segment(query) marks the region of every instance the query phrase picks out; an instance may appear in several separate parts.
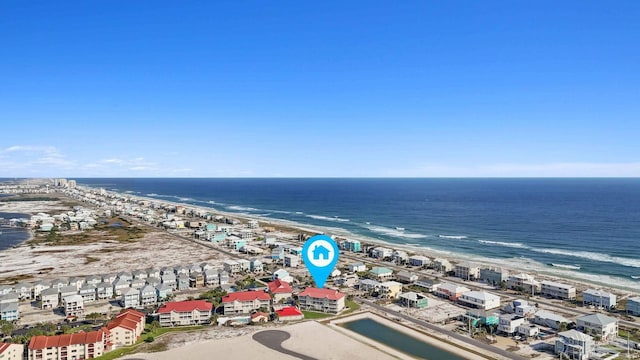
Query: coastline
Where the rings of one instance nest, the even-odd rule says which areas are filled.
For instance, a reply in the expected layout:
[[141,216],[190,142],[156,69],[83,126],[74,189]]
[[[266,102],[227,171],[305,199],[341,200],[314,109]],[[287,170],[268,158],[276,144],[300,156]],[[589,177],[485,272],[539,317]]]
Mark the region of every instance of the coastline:
[[[109,190],[111,192],[138,200],[164,203],[174,205],[178,205],[208,212],[217,215],[244,220],[255,220],[265,224],[285,228],[304,233],[320,233],[358,240],[365,243],[387,247],[425,256],[444,258],[455,263],[462,261],[472,261],[480,265],[505,268],[511,273],[533,273],[537,277],[552,280],[569,282],[582,288],[594,287],[620,293],[631,293],[640,291],[640,283],[636,281],[613,276],[584,273],[561,268],[551,269],[544,264],[533,261],[517,258],[479,258],[471,254],[455,253],[417,245],[405,244],[399,244],[352,233],[340,228],[300,223],[294,221],[244,213],[229,212],[212,207],[192,204],[184,202],[167,200],[125,192]],[[95,188],[85,185],[81,186],[86,189],[96,190]]]

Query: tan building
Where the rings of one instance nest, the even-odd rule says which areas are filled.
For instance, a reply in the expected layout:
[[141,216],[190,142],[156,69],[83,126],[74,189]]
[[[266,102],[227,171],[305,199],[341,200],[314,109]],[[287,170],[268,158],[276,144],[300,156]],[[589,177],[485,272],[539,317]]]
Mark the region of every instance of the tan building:
[[130,309],[116,316],[116,318],[107,325],[107,329],[109,329],[110,335],[109,341],[113,344],[114,347],[118,347],[132,345],[136,342],[144,331],[145,323],[145,316],[143,313]]
[[341,293],[336,290],[324,288],[321,289],[309,287],[299,294],[298,297],[300,305],[300,309],[305,310],[317,311],[331,313],[338,313],[345,308],[345,294]]
[[5,360],[23,360],[24,345],[20,344],[4,343],[0,343],[0,359]]
[[77,359],[91,359],[102,355],[110,349],[107,346],[109,335],[109,329],[103,328],[102,330],[52,336],[35,336],[31,338],[28,348],[28,360],[54,360]]
[[200,325],[209,323],[212,314],[213,304],[202,300],[190,300],[192,301],[170,302],[166,303],[158,309],[159,319],[160,325],[164,327],[174,326]]
[[255,310],[259,310],[261,308],[270,309],[271,305],[271,297],[268,293],[261,291],[243,291],[241,292],[234,292],[222,297],[223,310],[225,315],[234,314],[247,314]]

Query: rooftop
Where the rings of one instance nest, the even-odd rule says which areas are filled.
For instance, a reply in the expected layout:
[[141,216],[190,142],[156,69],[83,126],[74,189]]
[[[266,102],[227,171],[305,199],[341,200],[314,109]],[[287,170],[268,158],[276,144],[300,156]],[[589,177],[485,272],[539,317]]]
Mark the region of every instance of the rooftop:
[[309,287],[302,292],[297,296],[301,297],[308,296],[312,298],[323,299],[321,298],[326,298],[330,300],[338,300],[344,297],[346,294],[341,293],[336,290],[323,288],[322,289]]
[[234,292],[222,297],[222,302],[227,303],[235,301],[251,301],[260,300],[265,301],[270,300],[270,295],[262,291],[245,291],[241,292]]
[[90,344],[104,341],[105,330],[97,330],[99,331],[81,332],[73,334],[68,334],[53,336],[47,336],[41,335],[32,337],[29,344],[28,348],[32,350],[46,349],[46,348],[66,346],[80,344]]
[[213,304],[202,300],[189,300],[191,301],[170,302],[166,303],[158,309],[158,313],[163,314],[163,313],[178,312],[192,312],[196,310],[203,311],[211,311],[213,308]]

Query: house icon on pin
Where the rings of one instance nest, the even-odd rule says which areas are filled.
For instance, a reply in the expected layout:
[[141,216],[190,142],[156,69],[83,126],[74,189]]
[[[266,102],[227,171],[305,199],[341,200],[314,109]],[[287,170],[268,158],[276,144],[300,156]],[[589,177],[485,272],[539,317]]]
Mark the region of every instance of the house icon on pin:
[[325,247],[321,245],[316,245],[313,250],[313,259],[316,260],[328,260],[330,250]]

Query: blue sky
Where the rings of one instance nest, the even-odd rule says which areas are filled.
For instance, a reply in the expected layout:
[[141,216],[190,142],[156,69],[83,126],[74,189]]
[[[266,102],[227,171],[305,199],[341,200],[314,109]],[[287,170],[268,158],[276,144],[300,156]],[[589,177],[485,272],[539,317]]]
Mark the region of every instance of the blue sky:
[[208,2],[114,1],[93,2],[1,1],[0,10],[0,177],[256,176],[640,176],[640,1],[563,1],[330,1],[320,2],[212,1]]

